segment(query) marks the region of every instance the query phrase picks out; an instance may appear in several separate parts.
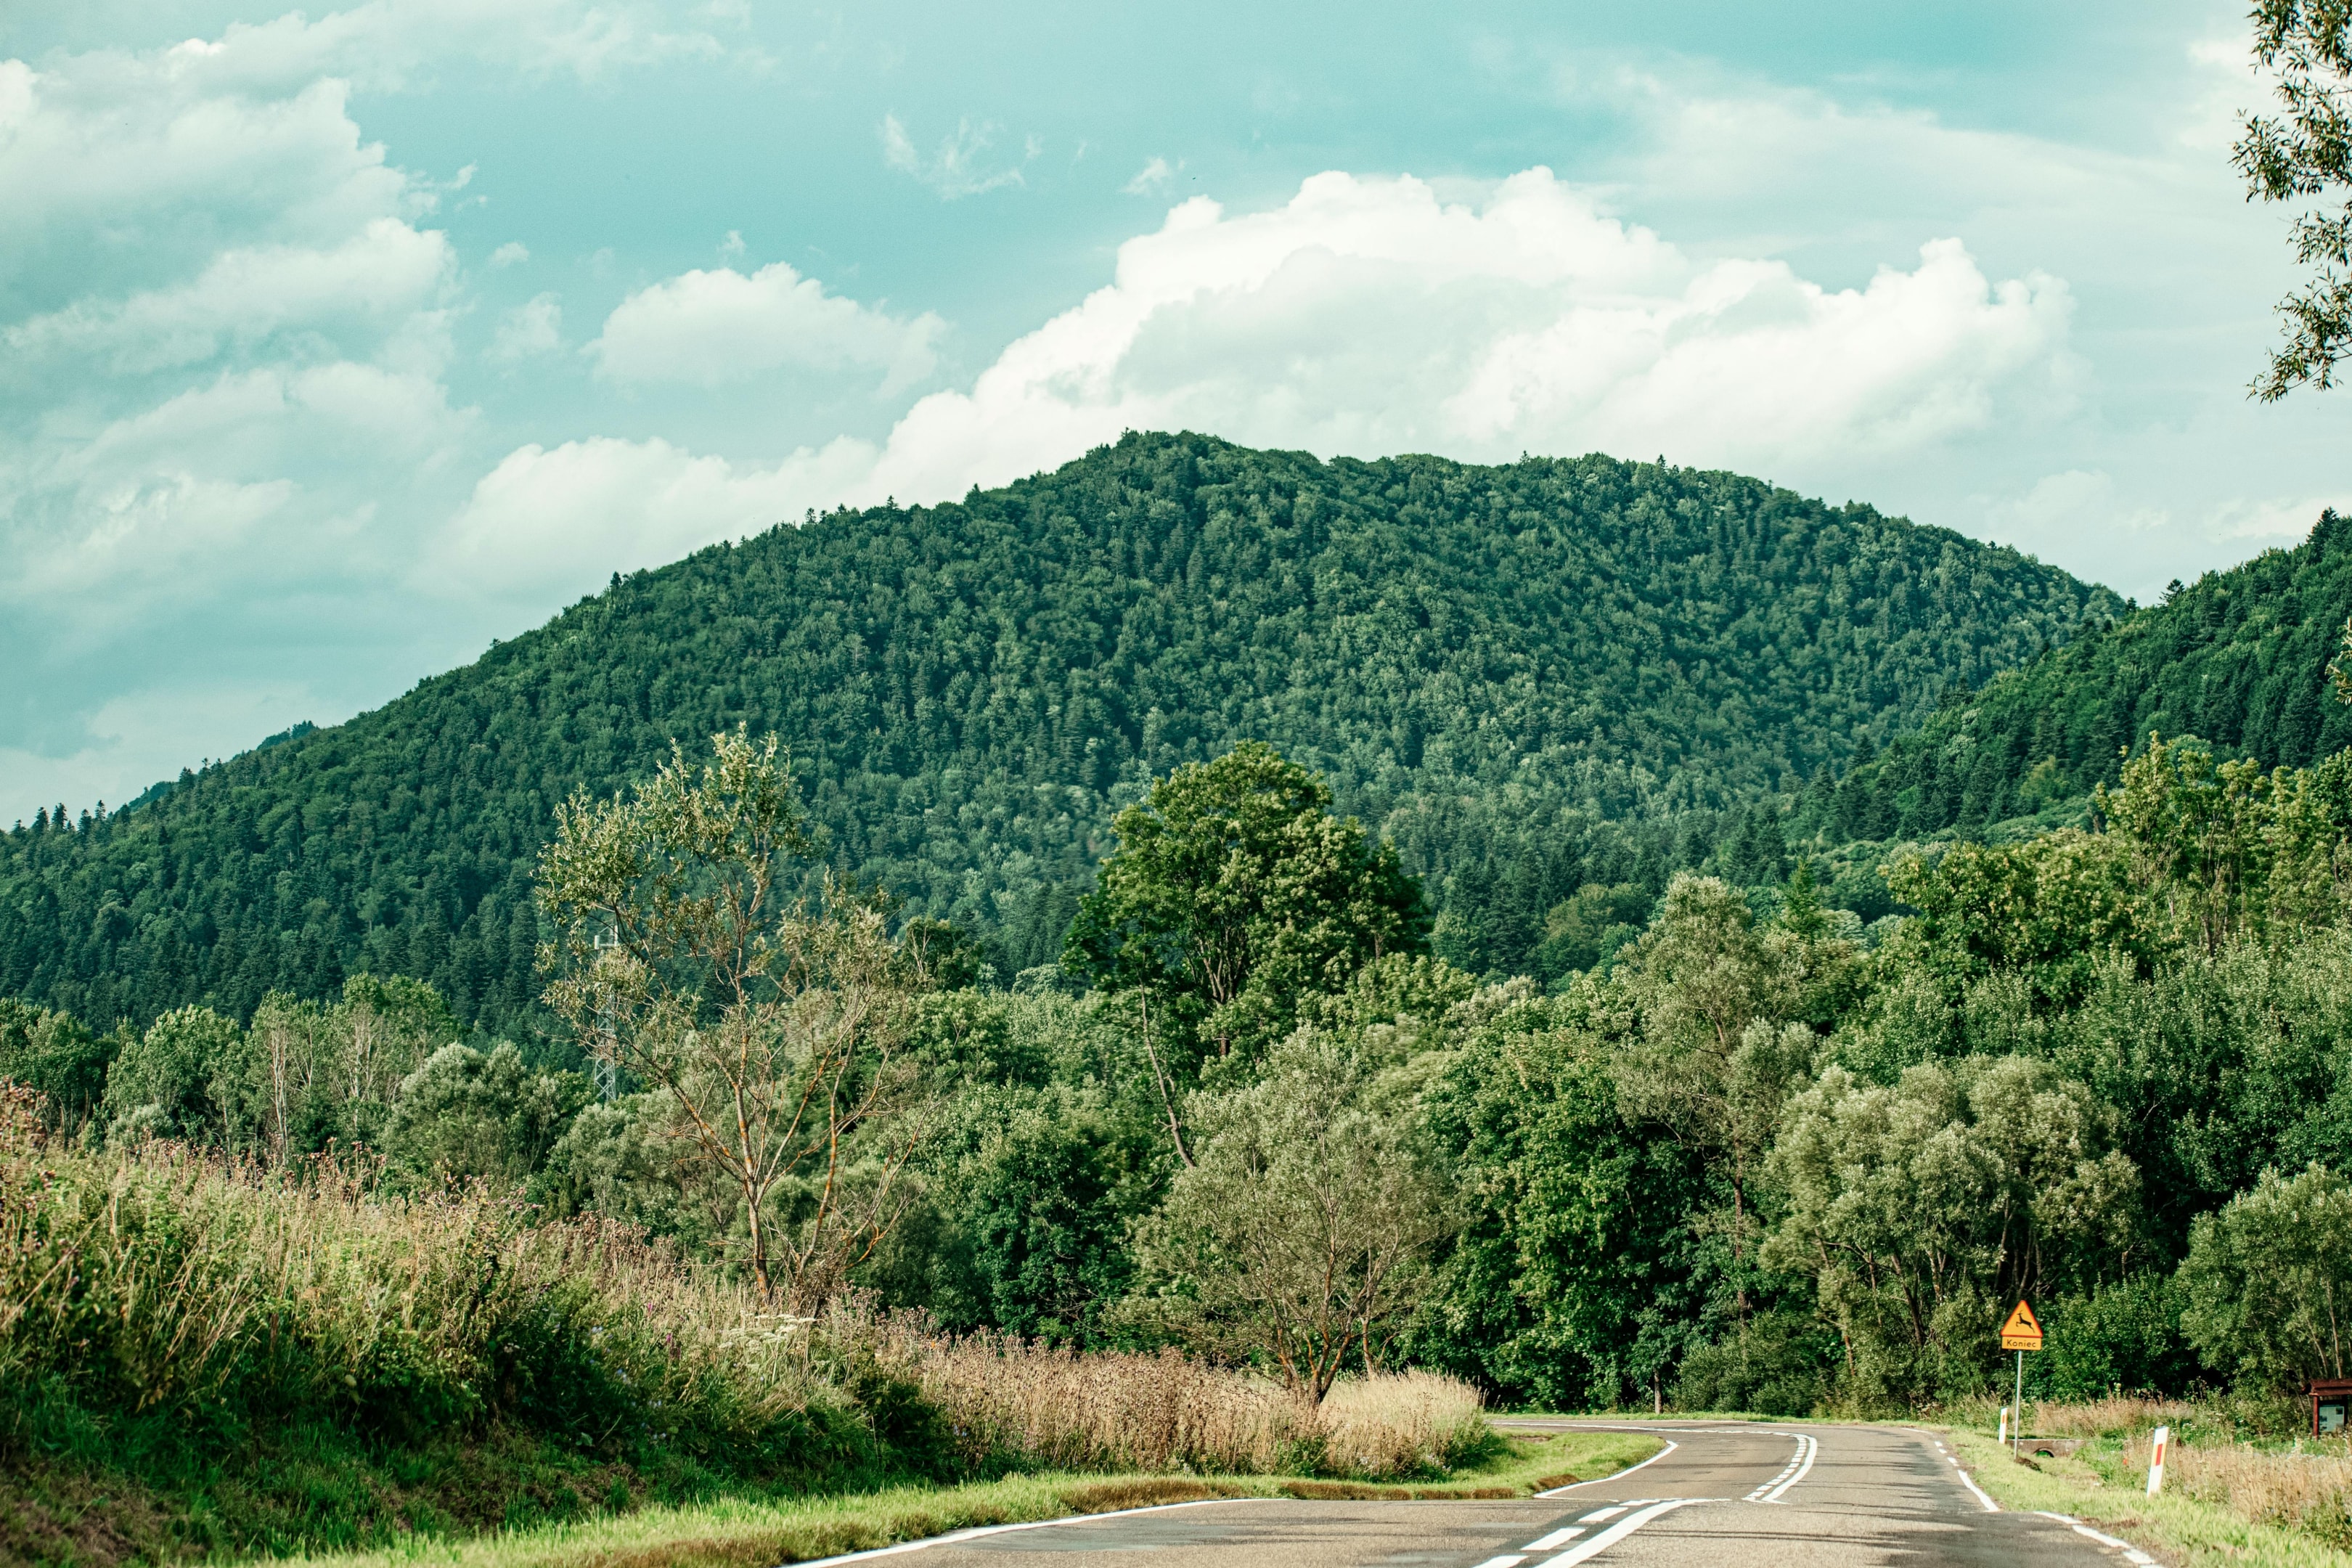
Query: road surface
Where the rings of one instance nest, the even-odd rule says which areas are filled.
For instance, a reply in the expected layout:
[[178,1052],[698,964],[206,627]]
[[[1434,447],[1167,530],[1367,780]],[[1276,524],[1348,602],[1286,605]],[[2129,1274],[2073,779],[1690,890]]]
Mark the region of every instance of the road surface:
[[[1528,1500],[1390,1501],[1222,1500],[978,1531],[827,1560],[840,1564],[898,1558],[887,1568],[1642,1568],[1702,1563],[1711,1568],[1850,1568],[1897,1563],[1907,1568],[2023,1568],[2044,1563],[2079,1568],[2155,1568],[2146,1553],[2055,1516],[1997,1511],[1929,1433],[1873,1425],[1641,1424],[1675,1445],[1654,1459],[1612,1477]],[[1610,1427],[1600,1421],[1507,1421],[1513,1432]]]

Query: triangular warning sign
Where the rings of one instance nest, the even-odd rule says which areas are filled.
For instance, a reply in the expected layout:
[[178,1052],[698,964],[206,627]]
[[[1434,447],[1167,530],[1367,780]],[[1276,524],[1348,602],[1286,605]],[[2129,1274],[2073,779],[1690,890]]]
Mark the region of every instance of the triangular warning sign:
[[2001,1349],[2006,1350],[2039,1351],[2043,1345],[2043,1331],[2027,1301],[2021,1299],[2001,1327],[2000,1335]]

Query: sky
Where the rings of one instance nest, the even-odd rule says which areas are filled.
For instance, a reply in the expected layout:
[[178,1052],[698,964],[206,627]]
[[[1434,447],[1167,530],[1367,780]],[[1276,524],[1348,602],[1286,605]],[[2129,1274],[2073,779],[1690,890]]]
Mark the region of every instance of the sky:
[[762,0],[368,0],[339,9],[180,0],[37,0],[0,10],[0,820],[114,801],[302,721],[339,722],[531,626],[622,573],[840,504],[935,502],[1065,462],[1128,429],[1185,428],[1328,456],[1434,452],[1473,462],[1594,451],[1733,470],[2009,544],[2137,598],[2304,537],[2323,505],[2352,509],[2347,392],[2246,399],[2294,273],[2282,209],[2247,204],[2227,157],[2239,112],[2262,105],[2242,6],[2169,0],[1459,5],[780,5]]

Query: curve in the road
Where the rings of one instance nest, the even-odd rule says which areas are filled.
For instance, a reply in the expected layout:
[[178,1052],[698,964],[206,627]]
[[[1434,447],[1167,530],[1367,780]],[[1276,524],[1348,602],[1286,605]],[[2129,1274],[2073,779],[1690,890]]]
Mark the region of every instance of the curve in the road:
[[1111,1568],[1148,1552],[1155,1568],[1575,1568],[1599,1559],[1602,1568],[1666,1568],[1666,1564],[1737,1563],[1739,1568],[1875,1568],[1895,1559],[1923,1568],[2158,1568],[2147,1553],[2063,1516],[2001,1512],[1933,1433],[1871,1425],[1512,1421],[1498,1424],[1512,1431],[1637,1430],[1657,1435],[1670,1445],[1649,1460],[1614,1475],[1526,1499],[1351,1502],[1253,1499],[1214,1500],[975,1530],[824,1560],[829,1565],[920,1552],[920,1568]]

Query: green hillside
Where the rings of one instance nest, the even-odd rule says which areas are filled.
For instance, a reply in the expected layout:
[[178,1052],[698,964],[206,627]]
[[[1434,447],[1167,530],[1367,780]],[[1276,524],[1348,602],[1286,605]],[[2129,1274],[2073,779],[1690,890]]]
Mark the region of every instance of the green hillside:
[[[179,781],[111,817],[36,822],[0,837],[0,990],[107,1021],[201,1000],[243,1016],[273,987],[322,996],[359,969],[430,979],[465,1020],[519,1031],[534,994],[530,868],[562,795],[637,778],[669,747],[740,722],[783,733],[835,864],[991,937],[1004,967],[1047,962],[1108,839],[1109,816],[1158,773],[1258,737],[1328,776],[1340,806],[1381,826],[1438,889],[1513,887],[1538,911],[1588,883],[1657,889],[1674,867],[1749,854],[1778,828],[1744,802],[1793,790],[1917,725],[1954,687],[1975,687],[2121,612],[2113,595],[2017,554],[1851,505],[1837,509],[1738,476],[1590,458],[1476,468],[1429,458],[1327,462],[1189,436],[1130,436],[1059,470],[941,507],[837,512],[636,575],[349,724],[302,732]],[[1532,937],[1496,936],[1506,966]]]
[[1992,681],[1969,700],[1948,704],[1881,756],[1847,771],[1825,822],[1837,837],[1912,838],[2023,816],[2118,779],[2122,750],[2145,743],[2149,734],[2194,735],[2230,754],[2254,756],[2268,765],[2307,766],[2352,744],[2352,707],[2327,700],[2327,672],[2352,606],[2352,521],[2324,512],[2307,541],[2293,550],[2276,550],[2172,592],[2163,605],[2142,609]]

